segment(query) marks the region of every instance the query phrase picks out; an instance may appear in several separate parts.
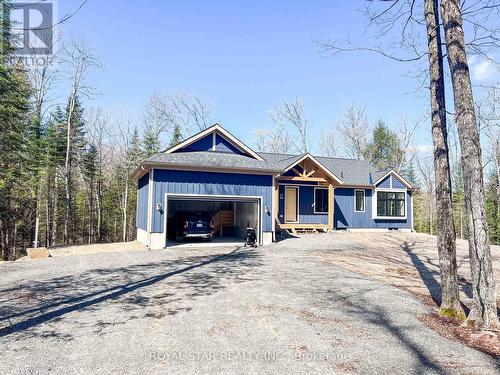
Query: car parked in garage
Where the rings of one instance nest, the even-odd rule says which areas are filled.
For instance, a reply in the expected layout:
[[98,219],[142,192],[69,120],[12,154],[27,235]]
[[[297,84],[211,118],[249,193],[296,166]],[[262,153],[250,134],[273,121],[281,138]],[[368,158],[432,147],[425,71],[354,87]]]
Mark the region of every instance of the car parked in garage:
[[175,214],[173,223],[174,238],[179,242],[185,239],[203,239],[210,240],[212,239],[214,227],[212,219],[208,212],[194,212],[180,211]]

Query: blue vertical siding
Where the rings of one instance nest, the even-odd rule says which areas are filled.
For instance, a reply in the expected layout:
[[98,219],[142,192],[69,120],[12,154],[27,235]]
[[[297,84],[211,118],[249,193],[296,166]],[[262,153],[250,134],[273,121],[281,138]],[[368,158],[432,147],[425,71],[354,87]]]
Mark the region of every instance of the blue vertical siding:
[[220,135],[216,133],[216,146],[215,148],[217,152],[221,152],[234,153],[242,155],[244,155],[245,154],[229,141]]
[[263,198],[262,204],[269,207],[269,213],[263,212],[262,226],[264,231],[272,231],[272,207],[273,179],[271,175],[263,175],[241,174],[208,172],[186,171],[155,169],[154,176],[153,211],[153,232],[158,233],[163,232],[164,222],[164,212],[160,212],[155,209],[157,203],[161,203],[165,208],[165,193],[189,194],[212,195],[260,196]]
[[390,182],[392,175],[390,175],[388,176],[378,184],[377,183],[377,187],[384,188],[390,188]]
[[392,179],[392,188],[397,189],[403,189],[407,187],[402,183],[403,182],[396,177],[391,175]]
[[[211,133],[189,145],[181,149],[176,151],[177,152],[204,151],[214,151],[213,146],[213,133]],[[218,133],[216,133],[215,138],[215,151],[217,152],[234,153],[242,155],[246,155],[238,147]]]
[[136,224],[137,228],[144,229],[142,230],[147,230],[147,221],[148,203],[149,181],[149,174],[148,172],[138,180],[137,195],[137,205]]
[[[308,224],[328,224],[328,214],[326,213],[314,214],[314,186],[298,186],[299,190],[299,223]],[[278,218],[281,223],[285,223],[285,185],[279,185],[279,213]],[[288,186],[293,186],[293,184],[289,184]]]
[[206,136],[187,146],[182,148],[176,152],[191,151],[211,151],[213,146],[213,134],[211,133]]
[[334,211],[334,226],[339,229],[346,228],[411,228],[412,215],[413,215],[411,204],[411,192],[407,191],[406,203],[407,215],[407,219],[377,220],[372,219],[372,207],[373,189],[365,189],[365,212],[355,212],[354,207],[354,192],[355,188],[335,188]]

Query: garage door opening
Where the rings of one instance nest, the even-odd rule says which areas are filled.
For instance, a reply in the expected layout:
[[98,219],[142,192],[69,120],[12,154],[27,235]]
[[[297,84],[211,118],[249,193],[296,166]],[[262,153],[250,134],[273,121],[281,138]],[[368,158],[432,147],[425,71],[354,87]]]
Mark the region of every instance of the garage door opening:
[[[257,243],[261,245],[261,199],[257,197],[242,198],[242,197],[187,196],[166,194],[166,246],[178,245],[180,244],[198,246],[201,242],[205,246],[210,244],[214,245],[227,244],[242,245],[245,240],[247,227],[255,228],[257,235]],[[190,225],[188,230],[184,229],[186,221],[198,221],[199,232]],[[207,229],[203,223],[209,220],[212,228]],[[212,235],[211,240],[204,238],[208,230]]]

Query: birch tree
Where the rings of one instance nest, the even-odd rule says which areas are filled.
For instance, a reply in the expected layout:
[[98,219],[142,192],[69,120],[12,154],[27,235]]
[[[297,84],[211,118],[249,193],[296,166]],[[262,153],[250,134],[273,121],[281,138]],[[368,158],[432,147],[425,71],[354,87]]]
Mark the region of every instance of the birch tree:
[[305,114],[305,105],[302,99],[297,99],[293,100],[284,100],[280,105],[275,107],[270,113],[271,118],[275,124],[283,124],[277,128],[290,128],[294,131],[296,135],[292,141],[294,143],[296,152],[303,154],[308,152],[310,148],[310,123]]
[[364,160],[369,139],[371,132],[371,130],[366,113],[365,107],[357,104],[351,104],[344,109],[342,119],[337,126],[336,129],[342,142],[344,153],[350,158],[360,160]]
[[95,68],[100,66],[98,59],[82,41],[75,41],[66,46],[63,59],[68,67],[71,87],[67,112],[67,116],[66,131],[67,135],[66,140],[66,153],[64,170],[65,182],[65,194],[66,206],[64,224],[64,242],[68,243],[70,234],[69,232],[72,225],[71,218],[73,208],[72,195],[72,164],[73,144],[72,139],[74,135],[74,131],[72,124],[75,118],[76,114],[75,110],[79,96],[90,96],[92,92],[92,88],[86,85],[86,76],[90,69]]

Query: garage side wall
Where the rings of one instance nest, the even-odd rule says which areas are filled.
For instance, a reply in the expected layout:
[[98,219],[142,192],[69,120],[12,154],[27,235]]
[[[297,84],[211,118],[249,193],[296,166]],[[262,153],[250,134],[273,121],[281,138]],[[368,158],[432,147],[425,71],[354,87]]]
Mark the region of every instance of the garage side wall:
[[249,196],[255,196],[262,197],[263,206],[269,206],[268,214],[263,211],[262,226],[264,232],[272,232],[272,209],[273,177],[270,175],[260,175],[228,173],[155,169],[154,178],[153,201],[153,218],[152,233],[162,233],[164,229],[164,211],[160,212],[156,210],[157,203],[161,203],[162,207],[165,207],[165,193],[176,194],[220,195]]
[[147,225],[148,199],[149,177],[149,173],[147,173],[138,180],[137,194],[137,213],[136,222],[137,228],[141,229],[145,231],[147,230]]

